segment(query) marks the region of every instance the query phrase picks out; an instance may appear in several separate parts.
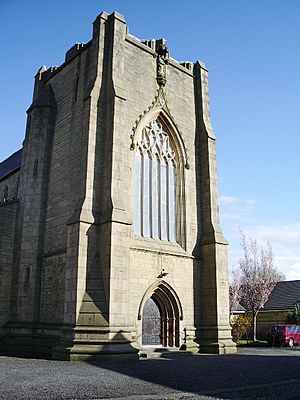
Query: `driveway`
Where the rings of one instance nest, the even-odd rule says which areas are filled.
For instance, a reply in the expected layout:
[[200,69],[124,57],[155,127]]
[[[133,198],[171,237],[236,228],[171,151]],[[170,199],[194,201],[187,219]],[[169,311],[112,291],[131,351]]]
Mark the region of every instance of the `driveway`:
[[299,349],[243,348],[238,354],[225,356],[208,355],[183,356],[172,358],[163,353],[161,358],[151,359],[144,359],[137,362],[107,363],[76,363],[7,357],[0,357],[0,399],[10,400],[65,399],[100,399],[153,400],[164,399],[169,400],[186,399],[213,400],[217,399],[246,400],[300,400],[300,353]]
[[238,350],[239,354],[250,355],[261,355],[261,356],[265,355],[274,356],[274,355],[279,356],[300,356],[300,346],[295,346],[291,348],[287,347],[250,347],[244,346],[246,347],[239,347]]

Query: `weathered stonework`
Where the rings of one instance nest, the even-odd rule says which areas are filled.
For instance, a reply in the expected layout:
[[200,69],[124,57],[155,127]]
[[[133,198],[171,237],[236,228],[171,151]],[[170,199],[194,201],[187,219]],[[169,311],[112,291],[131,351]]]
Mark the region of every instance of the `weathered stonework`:
[[[142,347],[142,329],[143,307],[151,296],[159,305],[162,322],[162,345],[222,354],[236,351],[230,332],[229,319],[227,268],[227,244],[219,227],[215,141],[210,121],[207,69],[201,62],[181,64],[171,58],[164,40],[142,42],[130,35],[122,15],[101,13],[94,22],[93,36],[90,42],[73,46],[66,54],[65,63],[59,67],[41,68],[36,75],[33,101],[28,111],[28,120],[22,156],[17,200],[0,208],[0,218],[4,218],[9,233],[0,235],[0,275],[4,277],[0,313],[0,331],[3,351],[40,354],[59,359],[79,360],[105,358],[135,358]],[[134,189],[136,139],[141,129],[153,118],[160,118],[172,135],[180,160],[178,168],[177,201],[176,242],[143,237],[134,234]],[[8,255],[1,250],[7,240]]]

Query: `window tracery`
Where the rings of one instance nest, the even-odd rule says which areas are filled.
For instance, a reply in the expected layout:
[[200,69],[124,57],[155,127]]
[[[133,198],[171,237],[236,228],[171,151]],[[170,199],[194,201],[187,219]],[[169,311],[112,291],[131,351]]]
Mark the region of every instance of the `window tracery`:
[[168,134],[159,120],[151,120],[141,131],[137,139],[135,169],[135,233],[146,237],[176,242],[176,176],[178,160]]

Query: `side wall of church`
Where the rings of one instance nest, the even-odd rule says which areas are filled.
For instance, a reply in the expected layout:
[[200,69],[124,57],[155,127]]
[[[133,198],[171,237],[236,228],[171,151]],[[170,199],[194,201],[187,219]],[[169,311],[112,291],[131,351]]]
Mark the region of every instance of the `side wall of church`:
[[[22,237],[23,242],[32,240],[39,241],[39,249],[32,253],[35,258],[37,253],[41,263],[36,269],[40,277],[36,278],[36,274],[32,274],[32,284],[40,294],[28,305],[27,309],[39,308],[39,322],[57,324],[62,323],[64,319],[65,282],[68,277],[65,270],[67,246],[67,224],[77,206],[81,202],[84,195],[86,160],[85,138],[86,134],[83,127],[87,117],[83,115],[85,98],[89,93],[95,73],[94,61],[97,56],[97,46],[92,46],[88,43],[85,47],[76,45],[67,52],[65,63],[60,67],[51,67],[46,71],[42,70],[36,77],[36,86],[32,105],[29,110],[26,139],[24,146],[25,159],[22,170],[25,177],[26,171],[33,170],[35,162],[37,162],[37,176],[41,178],[39,185],[33,181],[32,173],[22,179],[21,203],[27,213],[31,203],[31,212],[38,210],[41,216],[36,225],[38,239],[33,236],[33,222],[27,226],[24,220],[19,220],[23,228]],[[51,117],[40,117],[39,110],[47,107],[51,96]],[[42,135],[36,131],[43,122],[45,129],[44,138],[37,140]],[[30,199],[35,190],[44,194],[37,200]],[[18,289],[18,298],[27,296]],[[36,258],[31,260],[34,269]],[[21,256],[21,270],[24,257]],[[19,314],[24,314],[19,307]]]
[[49,256],[59,253],[66,252],[67,240],[66,225],[69,218],[70,218],[78,200],[78,186],[80,183],[81,163],[82,117],[83,119],[82,83],[84,76],[84,62],[86,58],[86,52],[83,52],[73,60],[67,64],[45,84],[51,85],[55,99],[57,109],[53,140],[51,163],[48,186],[48,199],[46,216],[44,253]]
[[15,229],[18,207],[18,200],[13,200],[4,203],[0,203],[0,280],[0,339],[4,332],[2,327],[10,318],[10,301],[11,289],[14,267],[14,258],[13,258],[15,247]]
[[19,176],[19,170],[18,170],[3,178],[0,182],[0,263],[0,337],[3,333],[3,326],[9,319],[10,300],[12,279],[13,275],[14,267],[13,259],[15,238],[15,228],[18,206],[17,196]]
[[[82,100],[83,75],[89,72],[84,71],[81,62],[86,59],[82,52],[77,52],[75,59],[69,55],[60,71],[56,73],[56,68],[50,68],[41,79],[43,68],[36,76],[35,89],[32,104],[28,111],[28,119],[23,151],[20,180],[20,213],[18,221],[18,228],[21,234],[20,245],[18,249],[19,265],[15,272],[16,276],[16,283],[14,288],[15,318],[19,320],[38,320],[44,322],[57,324],[63,322],[65,268],[67,240],[67,222],[71,215],[76,203],[81,170]],[[30,291],[25,290],[24,278],[28,270]]]
[[83,97],[83,84],[85,71],[86,51],[79,54],[75,59],[69,61],[59,72],[52,76],[45,84],[51,86],[55,100],[57,110],[53,137],[51,163],[48,181],[48,199],[46,207],[42,286],[41,307],[41,322],[54,323],[63,323],[65,272],[67,241],[67,223],[72,214],[78,200],[78,191],[80,184],[82,153],[81,143],[82,139]]

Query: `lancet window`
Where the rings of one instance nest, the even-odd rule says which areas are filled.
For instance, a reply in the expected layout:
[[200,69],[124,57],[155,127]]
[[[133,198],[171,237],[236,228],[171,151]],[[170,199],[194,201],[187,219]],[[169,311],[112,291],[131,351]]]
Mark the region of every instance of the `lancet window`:
[[139,134],[137,142],[135,168],[135,234],[161,240],[176,241],[176,193],[177,159],[175,150],[168,134],[164,129],[162,123],[158,120],[153,120],[143,128]]

